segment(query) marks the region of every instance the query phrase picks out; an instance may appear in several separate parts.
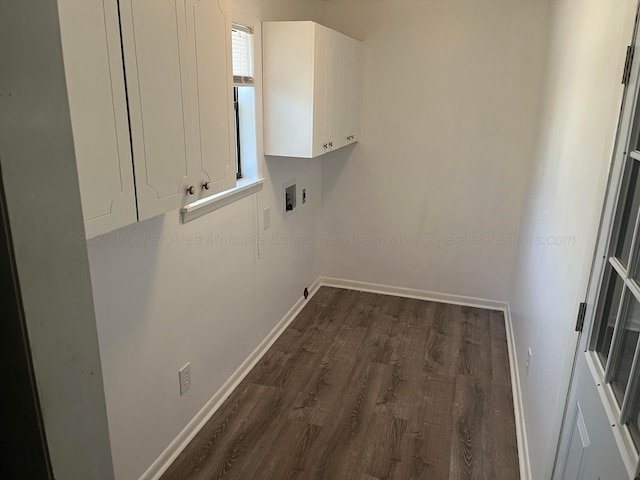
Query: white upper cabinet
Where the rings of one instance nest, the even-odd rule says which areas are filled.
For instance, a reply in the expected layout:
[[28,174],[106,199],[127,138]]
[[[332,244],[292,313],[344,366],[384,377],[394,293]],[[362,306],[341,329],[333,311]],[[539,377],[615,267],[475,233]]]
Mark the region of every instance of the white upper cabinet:
[[268,22],[263,25],[263,51],[265,150],[265,155],[312,158],[352,143],[358,140],[361,67],[361,43],[314,22]]
[[179,208],[188,203],[234,187],[236,180],[231,59],[231,28],[229,0],[71,0],[59,0],[58,5],[66,78],[86,235],[91,237]]
[[124,81],[117,2],[113,0],[64,0],[58,6],[67,86],[86,235],[92,237],[134,222],[137,218]]
[[231,29],[229,0],[120,0],[124,56],[126,69],[139,220],[143,220],[235,186],[236,177],[233,146],[234,142],[230,36]]

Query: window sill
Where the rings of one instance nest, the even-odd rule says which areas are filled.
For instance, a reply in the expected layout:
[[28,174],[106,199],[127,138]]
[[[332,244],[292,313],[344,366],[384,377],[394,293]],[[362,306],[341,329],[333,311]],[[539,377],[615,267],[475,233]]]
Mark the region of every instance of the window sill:
[[208,213],[212,212],[243,198],[258,192],[263,188],[264,179],[242,179],[237,182],[236,187],[186,205],[181,208],[182,223],[184,224],[201,217]]

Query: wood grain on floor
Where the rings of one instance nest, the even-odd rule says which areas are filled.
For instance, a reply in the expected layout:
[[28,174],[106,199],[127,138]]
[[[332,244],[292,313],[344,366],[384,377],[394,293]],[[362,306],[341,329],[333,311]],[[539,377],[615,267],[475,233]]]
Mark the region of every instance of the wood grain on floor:
[[501,312],[325,287],[319,290],[283,334],[164,474],[161,480],[259,479],[264,480],[313,479],[342,480],[444,480],[448,479],[519,480],[515,424],[504,319]]

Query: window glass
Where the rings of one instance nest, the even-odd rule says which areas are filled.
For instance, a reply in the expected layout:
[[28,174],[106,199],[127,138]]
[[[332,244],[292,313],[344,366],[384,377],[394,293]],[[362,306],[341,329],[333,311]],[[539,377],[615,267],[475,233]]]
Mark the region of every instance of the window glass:
[[597,351],[603,366],[606,365],[612,340],[615,323],[621,299],[624,282],[610,264],[607,264],[605,279],[608,279],[608,284],[602,290],[599,302],[603,307],[600,315],[600,319],[598,337],[596,345],[596,351]]
[[615,347],[619,352],[617,356],[613,373],[612,387],[617,400],[621,405],[628,382],[640,332],[640,304],[631,293],[627,289],[627,308],[625,308],[623,320],[621,326],[622,330],[616,341]]
[[249,162],[246,162],[247,157],[255,157],[255,134],[250,130],[255,130],[255,105],[253,88],[254,84],[254,39],[253,28],[235,23],[232,26],[232,57],[234,88],[234,119],[235,139],[236,179],[244,178],[246,169],[251,169],[252,158],[248,158]]
[[637,449],[640,448],[640,390],[635,395],[634,400],[632,404],[630,417],[627,423],[632,438],[635,445]]
[[636,219],[640,205],[640,189],[639,162],[630,158],[626,173],[628,189],[621,194],[626,196],[626,200],[620,202],[621,208],[617,215],[617,220],[620,227],[618,239],[616,243],[615,255],[621,262],[625,268],[628,268],[631,246],[635,225]]

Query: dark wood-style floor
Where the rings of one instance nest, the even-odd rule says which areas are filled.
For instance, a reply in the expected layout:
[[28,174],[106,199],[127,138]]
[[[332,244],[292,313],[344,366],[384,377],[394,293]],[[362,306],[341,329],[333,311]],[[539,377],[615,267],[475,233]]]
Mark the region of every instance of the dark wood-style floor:
[[515,427],[504,319],[500,312],[325,287],[320,289],[285,332],[166,472],[162,480],[202,479],[281,480],[289,479],[368,480],[452,479],[519,480]]

